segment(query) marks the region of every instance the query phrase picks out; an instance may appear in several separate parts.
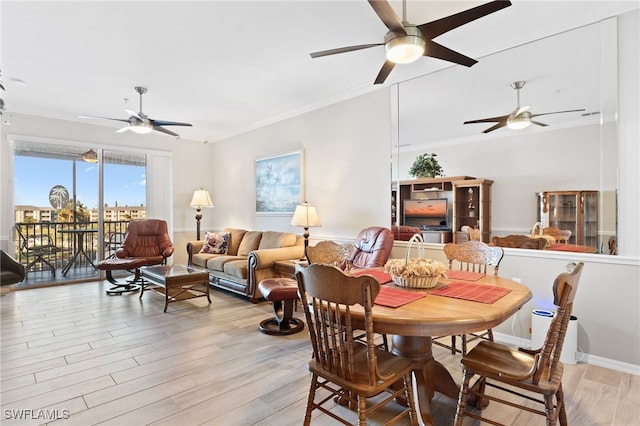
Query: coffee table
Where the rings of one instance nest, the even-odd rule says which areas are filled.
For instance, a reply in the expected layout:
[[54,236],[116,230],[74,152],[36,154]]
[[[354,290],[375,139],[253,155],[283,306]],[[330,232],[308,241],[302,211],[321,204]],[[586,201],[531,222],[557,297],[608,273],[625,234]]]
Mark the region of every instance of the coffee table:
[[[209,304],[211,303],[209,291],[209,274],[205,269],[193,266],[179,265],[161,265],[140,267],[142,278],[148,280],[141,285],[140,299],[142,298],[145,288],[150,285],[155,287],[151,288],[164,295],[165,299],[164,312],[166,312],[169,303],[198,297],[207,297]],[[163,289],[161,292],[159,288]]]

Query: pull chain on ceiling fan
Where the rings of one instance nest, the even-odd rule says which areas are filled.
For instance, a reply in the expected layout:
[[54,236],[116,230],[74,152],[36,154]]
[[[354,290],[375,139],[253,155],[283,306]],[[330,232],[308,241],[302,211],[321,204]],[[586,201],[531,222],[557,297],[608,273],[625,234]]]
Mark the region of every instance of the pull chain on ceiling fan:
[[128,109],[124,111],[129,115],[129,119],[123,119],[103,117],[79,116],[79,118],[100,119],[118,121],[128,123],[129,125],[117,130],[116,133],[122,133],[130,130],[139,134],[147,134],[154,130],[166,134],[177,137],[180,136],[176,133],[165,128],[162,126],[192,126],[192,124],[188,123],[159,120],[152,119],[142,112],[142,95],[148,91],[145,87],[137,86],[133,88],[139,95],[139,113]]
[[391,72],[396,64],[404,64],[412,62],[423,56],[429,56],[469,67],[478,62],[437,43],[433,39],[451,30],[461,26],[511,5],[511,1],[493,1],[447,17],[419,25],[410,24],[406,18],[406,0],[402,1],[403,13],[402,22],[398,17],[389,3],[385,0],[369,0],[370,5],[381,20],[389,30],[384,37],[384,43],[378,43],[350,46],[311,53],[310,57],[315,58],[385,45],[386,59],[373,84],[382,84]]
[[529,110],[531,106],[520,106],[520,90],[525,86],[526,82],[524,81],[517,81],[511,84],[511,86],[517,93],[517,105],[513,112],[507,115],[468,121],[466,121],[462,124],[488,123],[493,122],[498,123],[483,131],[483,133],[488,133],[503,127],[507,127],[516,130],[527,128],[530,124],[534,124],[545,127],[549,125],[538,121],[534,121],[533,118],[540,116],[554,114],[585,111],[585,109],[580,109],[533,114]]

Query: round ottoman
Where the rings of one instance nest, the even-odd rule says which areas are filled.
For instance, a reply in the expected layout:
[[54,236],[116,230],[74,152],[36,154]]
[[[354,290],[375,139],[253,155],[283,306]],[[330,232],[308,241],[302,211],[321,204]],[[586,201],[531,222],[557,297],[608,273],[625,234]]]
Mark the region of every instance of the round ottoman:
[[275,317],[263,320],[260,324],[259,328],[263,333],[273,335],[287,335],[296,333],[304,329],[304,323],[301,319],[293,318],[293,309],[298,297],[298,289],[296,280],[288,278],[269,278],[262,280],[259,284],[258,289],[266,300],[273,302],[273,306]]

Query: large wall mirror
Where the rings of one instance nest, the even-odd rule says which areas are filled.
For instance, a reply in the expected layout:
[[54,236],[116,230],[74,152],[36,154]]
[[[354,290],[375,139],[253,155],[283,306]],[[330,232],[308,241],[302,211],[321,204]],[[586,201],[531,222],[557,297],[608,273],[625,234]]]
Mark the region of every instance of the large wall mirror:
[[[455,66],[402,82],[392,87],[392,108],[394,112],[392,146],[392,188],[414,178],[408,173],[417,155],[435,152],[446,176],[472,176],[493,181],[491,188],[491,236],[528,234],[539,219],[539,193],[555,191],[597,191],[597,240],[593,243],[597,253],[609,254],[608,240],[616,236],[617,125],[617,28],[614,18],[544,38],[481,58],[477,64],[470,68]],[[518,80],[526,82],[519,93],[520,106],[529,106],[532,114],[544,114],[533,119],[547,126],[532,124],[521,131],[505,127],[486,133],[482,133],[496,123],[462,124],[467,121],[506,115],[518,108],[518,92],[511,85]],[[448,193],[425,191],[425,194],[413,193],[410,198],[422,197],[451,198]],[[398,225],[403,206],[392,202],[392,225]],[[551,114],[545,113],[582,109],[578,112]]]

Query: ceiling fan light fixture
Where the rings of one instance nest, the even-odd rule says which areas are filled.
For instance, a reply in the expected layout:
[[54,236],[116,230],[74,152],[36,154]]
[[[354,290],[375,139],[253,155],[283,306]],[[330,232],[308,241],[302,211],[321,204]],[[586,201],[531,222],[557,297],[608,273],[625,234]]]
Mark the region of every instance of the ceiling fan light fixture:
[[529,116],[521,114],[514,117],[509,117],[507,120],[507,127],[514,130],[521,130],[526,128],[530,126],[531,122],[531,118]]
[[139,123],[141,124],[132,125],[130,126],[132,131],[138,134],[147,134],[152,132],[154,128],[150,125],[145,123]]
[[386,59],[397,64],[407,64],[413,62],[423,56],[425,51],[426,42],[419,30],[415,27],[409,26],[405,26],[406,35],[399,35],[390,31],[385,38]]

